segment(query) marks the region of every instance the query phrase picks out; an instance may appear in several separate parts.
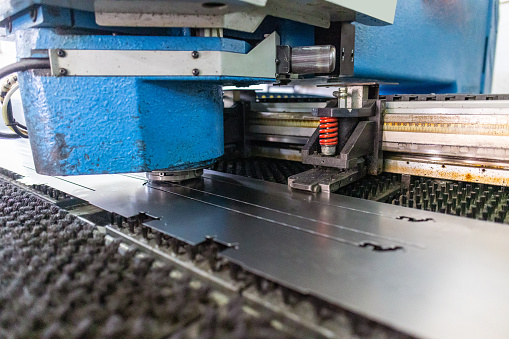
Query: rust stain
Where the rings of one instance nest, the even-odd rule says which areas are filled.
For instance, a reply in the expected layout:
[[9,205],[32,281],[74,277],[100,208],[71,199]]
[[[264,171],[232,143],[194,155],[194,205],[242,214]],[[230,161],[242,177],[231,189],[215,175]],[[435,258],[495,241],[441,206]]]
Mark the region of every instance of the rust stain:
[[[489,184],[501,186],[509,186],[509,171],[503,171],[508,173],[505,175],[498,176],[494,173],[486,174],[486,169],[481,170],[477,168],[472,168],[473,172],[466,173],[455,170],[442,168],[437,166],[439,168],[433,168],[430,164],[429,168],[416,168],[411,165],[401,161],[393,161],[387,162],[384,163],[384,171],[387,172],[405,174],[449,180],[471,182]],[[423,166],[426,164],[421,164],[419,165]]]
[[54,141],[55,139],[55,144],[52,150],[50,155],[53,160],[58,161],[67,159],[70,155],[70,151],[65,140],[65,135],[61,133],[56,133],[55,136]]

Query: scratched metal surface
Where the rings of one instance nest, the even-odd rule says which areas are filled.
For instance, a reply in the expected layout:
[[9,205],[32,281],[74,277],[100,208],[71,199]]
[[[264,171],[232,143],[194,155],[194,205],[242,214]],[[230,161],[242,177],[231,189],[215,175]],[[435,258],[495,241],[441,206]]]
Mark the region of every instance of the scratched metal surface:
[[[1,140],[0,166],[26,176],[18,181],[28,184],[44,183],[88,201],[104,209],[128,217],[143,212],[158,218],[145,224],[194,245],[211,237],[218,242],[237,245],[220,254],[250,271],[298,291],[310,294],[417,337],[442,338],[458,337],[469,338],[509,336],[509,323],[505,320],[509,310],[509,258],[506,251],[509,246],[509,230],[507,226],[411,209],[336,195],[311,194],[290,191],[287,186],[207,171],[202,179],[187,184],[155,187],[146,184],[142,174],[63,177],[45,177],[34,173],[27,142],[19,140]],[[421,222],[411,222],[401,216],[417,219],[433,219]],[[397,249],[392,251],[372,251],[374,245],[382,249]]]

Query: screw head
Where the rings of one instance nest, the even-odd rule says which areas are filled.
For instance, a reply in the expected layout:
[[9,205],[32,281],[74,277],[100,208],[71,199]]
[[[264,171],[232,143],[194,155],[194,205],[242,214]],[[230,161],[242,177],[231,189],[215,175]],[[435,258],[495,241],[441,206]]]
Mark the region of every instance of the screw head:
[[63,68],[60,68],[59,70],[59,74],[63,76],[67,74],[68,73],[67,69]]
[[38,14],[38,9],[37,7],[30,9],[30,17],[34,23],[35,21],[36,23]]
[[199,69],[193,69],[192,72],[193,76],[198,76],[200,73]]
[[196,59],[199,58],[199,52],[197,51],[193,51],[191,54],[192,58]]
[[64,50],[59,49],[58,51],[57,49],[57,56],[61,57],[65,57],[66,54]]

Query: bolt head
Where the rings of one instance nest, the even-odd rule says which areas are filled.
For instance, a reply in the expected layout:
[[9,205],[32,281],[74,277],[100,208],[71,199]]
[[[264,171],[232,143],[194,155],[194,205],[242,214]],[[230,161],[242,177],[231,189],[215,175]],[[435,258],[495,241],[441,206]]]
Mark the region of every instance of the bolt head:
[[192,58],[196,59],[199,58],[199,52],[197,51],[193,51],[191,54]]
[[67,70],[64,68],[60,68],[59,70],[59,74],[62,75],[62,76],[67,74]]
[[64,57],[66,54],[64,50],[59,49],[57,52],[57,56],[62,57]]
[[193,76],[198,76],[200,73],[199,69],[193,69],[192,72]]
[[32,8],[30,11],[30,17],[33,22],[36,22],[37,20],[38,13],[38,9],[36,8]]

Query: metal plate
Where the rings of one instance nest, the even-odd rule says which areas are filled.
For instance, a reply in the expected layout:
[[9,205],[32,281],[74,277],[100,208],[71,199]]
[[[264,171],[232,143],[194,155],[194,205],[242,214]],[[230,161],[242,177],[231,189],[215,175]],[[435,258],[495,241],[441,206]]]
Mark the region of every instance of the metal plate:
[[276,47],[281,39],[275,31],[247,54],[218,51],[203,51],[197,52],[189,51],[103,50],[75,50],[71,49],[59,50],[51,49],[49,53],[52,75],[57,76],[148,76],[154,77],[161,76],[228,76],[274,78],[276,73]]
[[[155,187],[146,185],[142,174],[69,177],[47,177],[37,175],[31,168],[27,143],[19,140],[2,140],[0,166],[25,175],[20,181],[27,183],[46,183],[58,189],[86,200],[102,208],[129,217],[144,211],[160,219],[147,222],[148,226],[193,244],[210,237],[221,243],[237,245],[220,254],[250,271],[298,291],[319,297],[369,318],[416,336],[431,338],[504,338],[509,336],[509,324],[506,319],[509,308],[509,260],[507,253],[509,230],[506,226],[406,208],[341,196],[295,192],[282,185],[206,171],[202,179],[181,185]],[[390,251],[372,251],[369,242],[388,249],[403,248]],[[411,222],[402,217],[431,220],[420,222]]]

